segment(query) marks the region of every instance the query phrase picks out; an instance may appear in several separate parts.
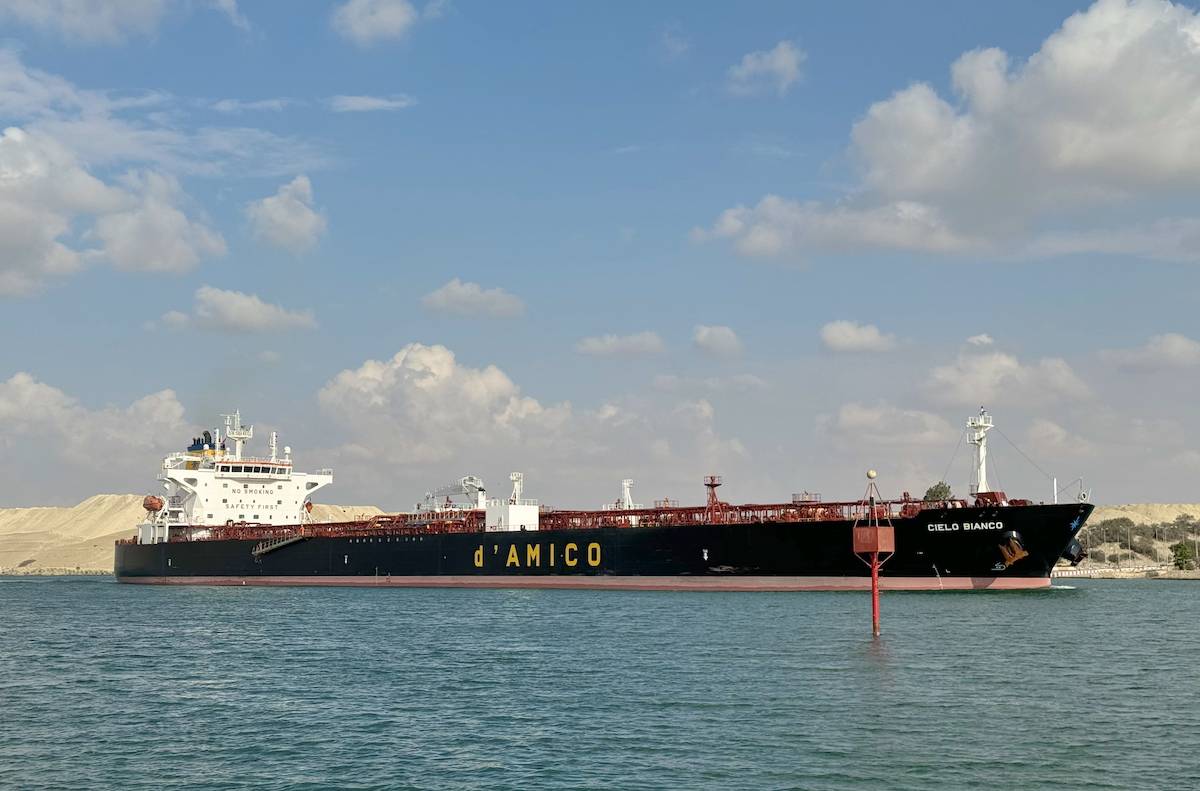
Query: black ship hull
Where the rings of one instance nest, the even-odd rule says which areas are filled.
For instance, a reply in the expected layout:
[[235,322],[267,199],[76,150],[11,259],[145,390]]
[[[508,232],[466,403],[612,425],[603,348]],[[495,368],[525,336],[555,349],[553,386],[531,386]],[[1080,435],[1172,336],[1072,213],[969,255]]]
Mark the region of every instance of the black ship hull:
[[[360,535],[299,537],[272,548],[252,539],[180,540],[150,544],[121,543],[116,546],[115,572],[119,581],[131,583],[206,584],[519,587],[726,590],[820,590],[867,589],[870,585],[869,568],[853,553],[851,521],[813,521],[532,531],[416,533],[401,531]],[[1069,549],[1092,509],[1091,504],[953,508],[922,511],[911,517],[894,519],[896,551],[883,566],[882,589],[955,590],[984,588],[1007,589],[1048,587],[1052,567]]]

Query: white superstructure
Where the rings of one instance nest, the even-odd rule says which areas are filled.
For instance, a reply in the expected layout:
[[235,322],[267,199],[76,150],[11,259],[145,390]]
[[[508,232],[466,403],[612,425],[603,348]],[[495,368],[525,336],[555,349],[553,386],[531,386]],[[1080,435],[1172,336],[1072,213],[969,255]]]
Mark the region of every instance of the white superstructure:
[[172,453],[165,458],[158,478],[166,497],[147,497],[148,520],[139,526],[138,543],[154,543],[167,540],[174,530],[237,523],[276,525],[298,524],[307,521],[309,499],[315,491],[333,482],[333,471],[325,468],[314,473],[294,472],[290,447],[284,447],[282,457],[278,452],[278,437],[274,431],[270,434],[267,457],[244,456],[245,445],[253,436],[253,426],[241,424],[240,413],[225,415],[224,434],[220,428],[202,432],[185,451]]
[[523,473],[513,472],[510,477],[513,487],[510,497],[506,499],[494,498],[486,500],[485,511],[485,530],[489,532],[506,531],[538,531],[540,509],[537,499],[527,499],[523,497]]

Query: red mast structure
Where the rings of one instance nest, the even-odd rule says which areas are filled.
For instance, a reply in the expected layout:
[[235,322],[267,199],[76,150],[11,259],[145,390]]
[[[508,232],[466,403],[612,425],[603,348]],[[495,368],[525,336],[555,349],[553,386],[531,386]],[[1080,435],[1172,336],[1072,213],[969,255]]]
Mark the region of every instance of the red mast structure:
[[[872,469],[867,472],[868,484],[862,504],[863,508],[852,527],[853,552],[871,569],[872,633],[877,638],[880,634],[879,574],[881,567],[895,553],[895,532],[890,517],[890,509],[877,503],[883,502],[874,480],[878,474]],[[887,523],[881,524],[880,515]]]
[[722,477],[719,475],[707,475],[704,480],[704,484],[708,491],[706,509],[706,513],[709,523],[716,524],[724,522],[724,512],[727,508],[727,504],[720,501],[715,490],[722,485]]

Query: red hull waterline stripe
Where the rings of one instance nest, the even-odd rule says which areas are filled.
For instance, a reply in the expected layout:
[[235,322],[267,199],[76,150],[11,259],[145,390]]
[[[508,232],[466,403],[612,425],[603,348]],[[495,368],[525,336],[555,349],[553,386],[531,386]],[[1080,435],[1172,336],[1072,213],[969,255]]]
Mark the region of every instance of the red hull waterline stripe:
[[[819,591],[870,590],[870,578],[829,576],[791,577],[752,576],[722,577],[620,576],[512,576],[433,575],[421,576],[201,576],[144,577],[124,576],[117,578],[122,583],[185,585],[346,586],[365,587],[451,587],[496,588],[662,590],[698,591]],[[1047,577],[880,577],[881,590],[1007,590],[1049,588],[1052,581]]]

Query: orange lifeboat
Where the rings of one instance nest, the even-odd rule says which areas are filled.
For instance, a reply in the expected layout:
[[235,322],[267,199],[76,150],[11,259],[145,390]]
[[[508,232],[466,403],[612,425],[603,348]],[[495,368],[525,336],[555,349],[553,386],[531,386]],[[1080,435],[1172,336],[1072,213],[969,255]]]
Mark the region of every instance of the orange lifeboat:
[[311,501],[306,501],[304,507],[306,512],[311,513],[313,509],[313,505]]
[[143,500],[143,508],[149,512],[156,512],[160,511],[164,508],[165,504],[164,500],[160,497],[153,495],[147,495]]

